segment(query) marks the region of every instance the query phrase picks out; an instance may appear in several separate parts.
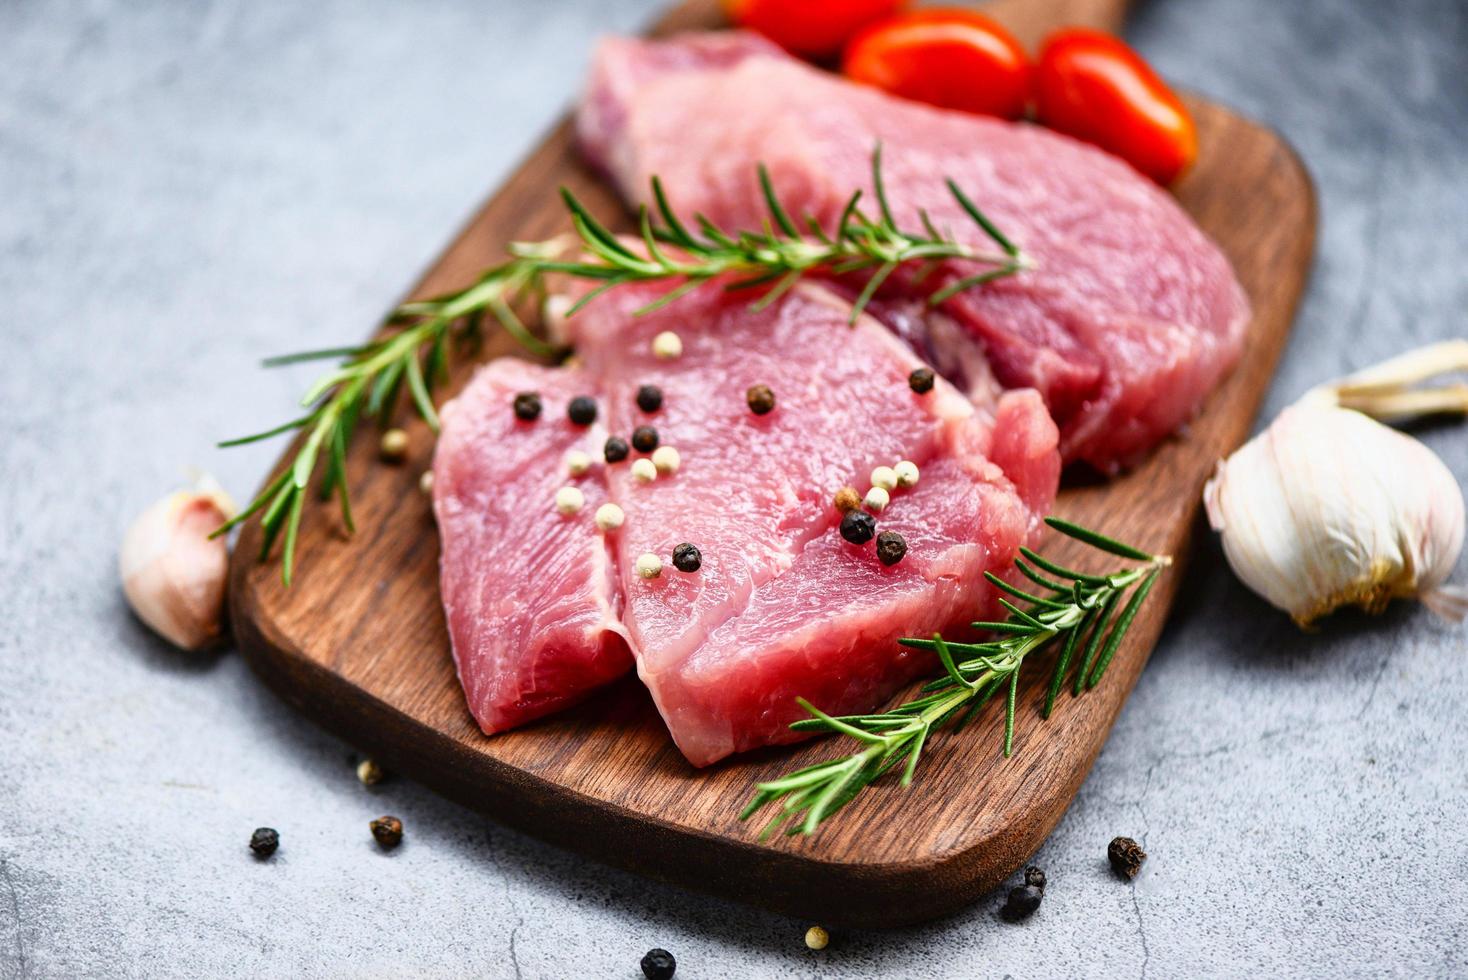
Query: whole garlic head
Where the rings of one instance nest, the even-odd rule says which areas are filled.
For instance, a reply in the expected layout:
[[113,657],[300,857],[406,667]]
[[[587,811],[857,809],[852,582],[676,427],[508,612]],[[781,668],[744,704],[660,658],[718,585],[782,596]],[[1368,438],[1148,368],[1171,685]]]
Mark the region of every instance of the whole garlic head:
[[177,646],[187,650],[204,650],[222,637],[229,546],[223,536],[210,540],[209,535],[236,513],[235,504],[212,478],[200,477],[193,488],[169,494],[144,510],[125,533],[119,557],[119,569],[125,594],[135,613],[153,630]]
[[1228,563],[1245,583],[1304,627],[1341,606],[1354,605],[1379,613],[1393,597],[1418,598],[1446,619],[1462,620],[1468,611],[1468,592],[1444,584],[1460,553],[1465,529],[1464,497],[1452,473],[1428,447],[1354,410],[1311,397],[1285,410],[1268,428],[1219,465],[1203,494],[1209,521],[1221,535]]

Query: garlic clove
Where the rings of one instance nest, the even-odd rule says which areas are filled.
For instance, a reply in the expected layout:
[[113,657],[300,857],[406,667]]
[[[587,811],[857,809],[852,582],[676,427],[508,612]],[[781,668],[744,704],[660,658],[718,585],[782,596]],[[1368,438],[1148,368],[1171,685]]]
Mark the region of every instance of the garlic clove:
[[1286,409],[1269,427],[1220,464],[1203,492],[1210,525],[1221,534],[1227,561],[1242,581],[1305,627],[1341,606],[1356,605],[1370,612],[1380,612],[1392,598],[1420,598],[1433,610],[1448,615],[1468,602],[1455,587],[1442,585],[1459,557],[1464,535],[1464,499],[1453,473],[1425,445],[1359,413],[1311,398]]
[[1455,623],[1462,623],[1468,616],[1468,589],[1454,585],[1442,585],[1425,591],[1418,596],[1425,607],[1443,620]]
[[133,522],[124,536],[119,557],[119,570],[125,595],[132,609],[146,625],[173,644],[185,650],[202,650],[222,638],[229,547],[223,536],[211,540],[208,536],[237,512],[234,503],[212,478],[202,476],[191,489],[170,493],[147,508]]

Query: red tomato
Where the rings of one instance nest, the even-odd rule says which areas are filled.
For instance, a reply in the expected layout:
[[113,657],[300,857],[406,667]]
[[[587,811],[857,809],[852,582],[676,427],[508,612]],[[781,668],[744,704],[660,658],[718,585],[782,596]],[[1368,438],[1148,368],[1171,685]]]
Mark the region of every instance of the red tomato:
[[725,11],[734,23],[763,34],[793,53],[814,58],[820,58],[837,55],[854,34],[869,23],[892,15],[904,7],[908,0],[722,0]]
[[1097,145],[1125,159],[1143,173],[1162,184],[1168,184],[1192,163],[1197,153],[1196,125],[1176,95],[1138,54],[1115,37],[1088,29],[1070,28],[1052,34],[1041,51],[1036,78],[1036,105],[1038,118],[1047,126]]
[[874,24],[857,36],[847,48],[842,71],[850,78],[904,97],[952,109],[1016,119],[1024,113],[1029,97],[1031,67],[1023,48],[1015,38],[993,20],[969,9],[923,9]]

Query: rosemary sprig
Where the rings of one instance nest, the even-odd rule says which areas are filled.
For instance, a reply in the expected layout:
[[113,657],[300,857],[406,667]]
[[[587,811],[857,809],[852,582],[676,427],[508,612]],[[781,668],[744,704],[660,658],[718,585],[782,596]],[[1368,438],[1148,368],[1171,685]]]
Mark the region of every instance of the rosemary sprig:
[[301,430],[308,434],[289,468],[269,483],[240,514],[215,532],[216,536],[258,515],[263,529],[260,559],[265,561],[283,531],[282,579],[290,586],[305,493],[324,460],[319,487],[323,499],[335,492],[347,530],[354,530],[345,478],[346,447],[357,424],[366,418],[390,418],[405,386],[416,410],[435,432],[439,424],[430,393],[446,376],[452,338],[477,336],[487,314],[532,354],[551,357],[557,349],[534,335],[514,311],[529,295],[543,296],[547,274],[562,274],[598,283],[569,310],[570,316],[602,292],[632,282],[672,281],[678,284],[637,312],[647,313],[716,278],[727,277],[730,290],[766,288],[754,306],[771,304],[806,275],[870,273],[850,314],[853,323],[885,280],[902,265],[965,259],[988,267],[933,294],[932,302],[1030,267],[1029,259],[949,180],[948,185],[957,202],[999,250],[990,252],[975,249],[939,232],[925,212],[921,234],[899,230],[890,210],[882,177],[880,144],[872,156],[872,177],[879,215],[870,217],[860,208],[861,190],[851,195],[834,230],[807,216],[802,230],[782,204],[763,165],[757,171],[769,215],[761,231],[725,232],[700,213],[693,216],[696,234],[675,214],[657,177],[650,181],[654,208],[642,207],[639,214],[640,251],[609,230],[568,189],[561,192],[584,256],[560,260],[565,242],[512,243],[508,260],[485,271],[465,290],[398,306],[387,322],[402,329],[361,346],[312,351],[266,360],[267,367],[318,359],[342,358],[342,362],[315,382],[300,402],[306,414],[269,430],[219,444],[231,447]]
[[909,786],[932,731],[951,723],[956,733],[992,698],[1001,692],[1005,700],[1004,757],[1012,754],[1019,674],[1027,656],[1056,642],[1059,647],[1041,717],[1049,718],[1059,691],[1079,653],[1071,691],[1077,696],[1097,685],[1169,557],[1149,554],[1056,517],[1046,522],[1057,531],[1110,554],[1144,563],[1101,576],[1063,567],[1026,548],[1014,565],[1040,588],[1035,592],[1019,588],[988,572],[986,578],[1011,598],[999,600],[1010,613],[1003,622],[975,622],[974,627],[995,633],[997,638],[983,643],[948,643],[937,633],[930,639],[903,639],[902,645],[936,652],[945,672],[925,686],[921,695],[881,714],[832,717],[801,698],[799,702],[813,717],[792,724],[792,729],[843,734],[862,744],[857,752],[755,785],[755,795],[739,817],[743,821],[772,802],[782,804],[761,831],[762,840],[784,825],[788,834],[810,833],[888,771],[902,765],[900,785]]
[[[394,316],[415,320],[398,332],[357,347],[310,351],[269,359],[265,366],[278,366],[302,361],[343,357],[341,364],[315,381],[301,401],[307,413],[272,429],[219,443],[221,447],[243,445],[302,429],[308,434],[290,466],[270,483],[238,514],[211,534],[218,537],[259,513],[263,533],[258,560],[265,561],[283,530],[282,580],[288,587],[292,582],[296,544],[307,489],[324,458],[325,468],[318,487],[323,500],[336,493],[347,531],[355,531],[346,480],[346,446],[359,420],[387,417],[405,386],[416,409],[434,431],[438,429],[438,417],[431,398],[431,389],[446,379],[451,338],[468,339],[478,334],[483,310],[489,309],[510,333],[522,336],[522,342],[540,344],[516,317],[510,304],[539,286],[534,264],[517,258],[485,273],[474,286],[429,304],[405,304]],[[538,254],[525,247],[527,256]]]
[[584,248],[592,255],[584,261],[541,262],[542,271],[564,273],[602,283],[571,308],[572,313],[606,290],[627,283],[664,280],[681,281],[679,285],[636,312],[645,313],[660,308],[711,279],[733,275],[728,289],[768,288],[755,304],[758,308],[774,302],[802,278],[818,271],[839,276],[863,271],[871,273],[852,307],[851,322],[855,321],[885,280],[903,264],[961,260],[982,263],[991,268],[957,281],[933,294],[930,301],[939,302],[955,293],[1030,268],[1030,260],[949,180],[948,187],[961,207],[999,251],[977,250],[938,230],[926,212],[922,213],[923,234],[900,230],[889,207],[882,170],[882,149],[879,143],[872,154],[872,180],[878,207],[877,217],[871,217],[860,207],[863,194],[859,189],[849,197],[835,228],[828,232],[814,217],[806,216],[801,227],[781,203],[765,166],[756,168],[768,216],[761,231],[724,232],[702,214],[694,214],[695,233],[676,215],[657,176],[651,179],[652,208],[643,205],[639,212],[640,253],[607,229],[566,189],[561,192]]

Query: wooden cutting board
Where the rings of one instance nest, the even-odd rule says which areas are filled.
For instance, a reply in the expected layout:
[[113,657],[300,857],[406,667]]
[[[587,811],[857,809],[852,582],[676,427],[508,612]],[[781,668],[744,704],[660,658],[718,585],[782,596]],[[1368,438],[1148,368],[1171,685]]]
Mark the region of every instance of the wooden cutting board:
[[[347,538],[332,505],[309,503],[302,530],[295,588],[282,588],[277,563],[257,564],[258,528],[244,530],[232,565],[231,606],[237,640],[255,670],[280,696],[396,771],[536,836],[640,873],[827,923],[890,925],[936,917],[976,899],[1018,868],[1050,833],[1086,776],[1157,638],[1182,573],[1163,577],[1099,688],[1079,700],[1064,696],[1048,724],[1038,718],[1050,655],[1023,678],[1014,758],[1001,758],[998,704],[957,737],[936,737],[914,785],[905,791],[884,780],[812,836],[758,842],[755,827],[735,820],[754,783],[850,750],[831,740],[751,754],[702,772],[689,767],[671,743],[645,691],[630,677],[573,711],[491,739],[477,730],[455,677],[437,589],[438,544],[428,502],[417,486],[433,452],[431,433],[414,418],[411,459],[403,466],[382,465],[375,457],[375,432],[364,431],[350,450],[349,474],[359,532]],[[1161,447],[1146,465],[1119,480],[1064,489],[1056,512],[1151,550],[1185,558],[1202,487],[1216,460],[1244,440],[1284,343],[1311,259],[1317,213],[1312,185],[1298,158],[1277,135],[1206,100],[1191,98],[1202,140],[1199,164],[1175,190],[1181,203],[1229,255],[1252,301],[1254,314],[1243,362],[1185,434]],[[502,255],[507,241],[545,239],[570,228],[554,190],[567,184],[601,216],[623,213],[615,197],[581,166],[563,121],[477,214],[412,293],[420,297],[458,288]],[[1081,22],[1116,31],[1124,14],[1124,0],[1005,0],[996,12],[1030,46],[1056,25]],[[714,0],[698,0],[668,15],[658,32],[721,25]],[[1051,551],[1063,561],[1080,552],[1052,540]],[[486,346],[485,358],[511,350],[500,337]],[[449,390],[462,384],[471,370],[461,365]]]

